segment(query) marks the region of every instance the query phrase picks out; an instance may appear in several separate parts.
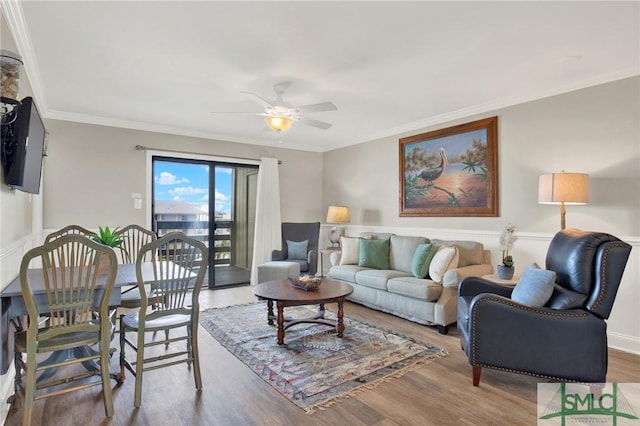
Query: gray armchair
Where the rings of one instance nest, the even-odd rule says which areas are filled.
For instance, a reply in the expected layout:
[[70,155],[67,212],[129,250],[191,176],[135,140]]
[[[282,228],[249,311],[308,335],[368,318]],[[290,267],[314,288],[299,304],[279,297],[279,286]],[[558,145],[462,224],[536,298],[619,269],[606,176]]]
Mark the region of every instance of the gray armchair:
[[[315,275],[317,271],[318,257],[318,245],[320,226],[320,222],[306,223],[292,223],[286,222],[281,224],[282,236],[282,250],[273,250],[271,260],[274,261],[287,261],[299,263],[301,274]],[[301,247],[300,244],[304,245],[304,241],[306,241],[306,256],[303,252],[296,255],[289,253],[288,241],[295,244],[291,246]],[[296,245],[295,243],[301,243]]]
[[472,367],[474,386],[478,386],[482,367],[542,377],[548,379],[567,382],[600,383],[606,382],[607,362],[607,349],[606,320],[609,316],[631,249],[630,245],[609,234],[567,229],[556,234],[550,244],[546,258],[546,269],[556,273],[556,279],[551,298],[543,307],[534,307],[521,304],[509,299],[513,290],[477,277],[464,278],[459,287],[458,310],[458,329],[462,346]]

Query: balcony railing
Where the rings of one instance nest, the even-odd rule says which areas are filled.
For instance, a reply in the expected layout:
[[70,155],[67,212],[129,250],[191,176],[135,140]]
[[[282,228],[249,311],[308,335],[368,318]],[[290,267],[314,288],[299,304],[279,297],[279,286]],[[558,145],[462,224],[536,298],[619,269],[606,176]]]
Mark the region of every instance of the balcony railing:
[[[233,236],[233,221],[225,220],[215,220],[214,246],[213,253],[210,252],[214,259],[214,265],[228,265],[232,264],[231,259],[232,254]],[[156,220],[155,227],[159,237],[173,231],[180,231],[192,238],[204,242],[205,245],[209,246],[209,221],[178,221]]]

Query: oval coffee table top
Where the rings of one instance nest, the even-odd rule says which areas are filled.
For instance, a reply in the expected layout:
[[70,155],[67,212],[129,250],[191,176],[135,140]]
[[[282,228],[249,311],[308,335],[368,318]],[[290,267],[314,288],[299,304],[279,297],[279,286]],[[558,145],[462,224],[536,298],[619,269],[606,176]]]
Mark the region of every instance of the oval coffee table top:
[[347,283],[327,278],[323,278],[318,290],[316,291],[307,291],[293,287],[290,281],[286,279],[275,281],[270,281],[259,284],[254,288],[253,293],[260,298],[277,301],[309,301],[309,304],[322,303],[322,301],[329,301],[350,295],[353,291],[353,287]]

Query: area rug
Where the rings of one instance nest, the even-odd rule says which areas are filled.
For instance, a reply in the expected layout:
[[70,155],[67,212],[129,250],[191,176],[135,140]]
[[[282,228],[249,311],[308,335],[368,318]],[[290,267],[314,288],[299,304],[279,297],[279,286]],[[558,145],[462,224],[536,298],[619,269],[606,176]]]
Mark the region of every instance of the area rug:
[[[265,301],[251,304],[210,309],[200,313],[200,323],[220,344],[244,363],[259,376],[295,404],[310,414],[319,408],[329,406],[357,392],[374,387],[385,381],[401,376],[410,370],[447,354],[446,349],[409,338],[350,318],[344,317],[345,330],[343,338],[337,337],[334,330],[325,325],[307,324],[298,324],[286,330],[284,345],[280,346],[276,341],[277,327],[267,325],[267,310]],[[296,318],[307,317],[313,314],[311,307],[287,307],[284,314]],[[326,318],[335,319],[335,315],[327,310]]]

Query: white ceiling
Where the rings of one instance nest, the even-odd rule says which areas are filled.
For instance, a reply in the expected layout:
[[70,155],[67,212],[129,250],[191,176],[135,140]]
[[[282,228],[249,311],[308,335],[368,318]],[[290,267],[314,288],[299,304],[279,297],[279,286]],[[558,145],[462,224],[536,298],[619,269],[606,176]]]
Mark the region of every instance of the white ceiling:
[[[2,1],[2,7],[24,61],[41,113],[50,118],[321,152],[400,133],[518,103],[640,74],[640,2],[353,2],[85,1]],[[211,114],[215,111],[261,112],[261,107],[242,91],[254,92],[268,99],[274,99],[273,84],[291,82],[284,99],[296,106],[326,101],[333,101],[339,110],[308,115],[334,124],[327,131],[295,123],[289,131],[279,134],[267,129],[260,116]]]

